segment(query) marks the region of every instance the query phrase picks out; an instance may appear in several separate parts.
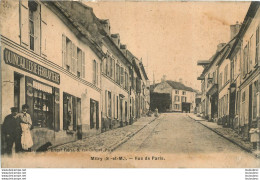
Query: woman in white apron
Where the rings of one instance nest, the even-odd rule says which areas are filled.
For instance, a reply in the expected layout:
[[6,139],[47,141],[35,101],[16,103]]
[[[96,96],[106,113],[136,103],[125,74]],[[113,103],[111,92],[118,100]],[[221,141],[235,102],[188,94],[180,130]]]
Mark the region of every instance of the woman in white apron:
[[22,149],[26,151],[31,151],[31,147],[33,146],[33,142],[30,130],[31,126],[32,126],[32,122],[30,114],[27,113],[29,106],[26,104],[22,106],[22,113],[19,113],[20,123],[22,131],[21,140]]

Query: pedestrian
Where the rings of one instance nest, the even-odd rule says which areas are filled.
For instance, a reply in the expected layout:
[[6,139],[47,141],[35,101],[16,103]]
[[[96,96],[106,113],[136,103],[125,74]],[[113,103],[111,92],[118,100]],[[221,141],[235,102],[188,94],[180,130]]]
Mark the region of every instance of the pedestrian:
[[18,108],[16,107],[12,107],[11,110],[11,114],[7,115],[4,120],[3,126],[2,127],[2,131],[5,139],[6,145],[6,149],[5,153],[6,153],[9,155],[11,155],[13,146],[15,143],[15,150],[16,152],[20,152],[21,150],[21,135],[22,131],[21,129],[20,122],[17,115],[18,113]]
[[18,114],[18,118],[20,119],[20,123],[22,131],[21,140],[22,150],[30,152],[31,150],[32,145],[33,147],[33,142],[30,130],[32,126],[32,122],[30,114],[27,113],[29,106],[26,104],[25,103],[22,107],[22,112]]

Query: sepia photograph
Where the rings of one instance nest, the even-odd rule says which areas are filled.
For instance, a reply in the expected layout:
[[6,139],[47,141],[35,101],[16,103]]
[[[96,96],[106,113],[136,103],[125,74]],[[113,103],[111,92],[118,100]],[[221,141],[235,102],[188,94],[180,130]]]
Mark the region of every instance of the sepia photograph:
[[1,168],[252,168],[256,169],[260,168],[260,2],[253,1],[241,2],[230,2],[200,1],[196,2],[172,1],[86,1],[0,0],[0,7],[0,88]]

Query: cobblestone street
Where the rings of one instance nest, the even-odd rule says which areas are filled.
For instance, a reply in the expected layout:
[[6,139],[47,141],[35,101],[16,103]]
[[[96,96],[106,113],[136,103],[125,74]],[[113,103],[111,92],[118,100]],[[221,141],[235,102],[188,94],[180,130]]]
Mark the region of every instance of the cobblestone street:
[[54,151],[71,150],[71,151],[79,149],[86,151],[93,151],[97,152],[101,151],[103,152],[108,151],[112,151],[122,143],[126,141],[130,138],[155,119],[155,117],[151,116],[153,117],[143,117],[137,120],[134,124],[130,125],[120,128],[115,129],[99,134],[100,135],[90,137],[82,140],[78,140],[78,141],[54,147],[54,148],[50,149],[50,151]]

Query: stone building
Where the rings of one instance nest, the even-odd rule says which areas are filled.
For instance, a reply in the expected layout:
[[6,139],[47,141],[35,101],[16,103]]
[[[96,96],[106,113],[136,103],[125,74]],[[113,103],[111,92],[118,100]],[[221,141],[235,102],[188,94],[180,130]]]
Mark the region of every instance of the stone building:
[[171,103],[166,107],[166,111],[181,112],[194,112],[194,110],[196,106],[195,102],[195,98],[196,92],[191,88],[186,86],[180,82],[173,81],[169,80],[166,80],[165,77],[163,77],[161,83],[154,85],[153,89],[153,93],[159,93],[166,94],[170,94],[171,99]]
[[[98,19],[93,12],[93,9],[80,2],[42,1],[4,1],[0,3],[1,55],[1,94],[0,99],[1,125],[6,115],[10,114],[10,108],[16,106],[20,111],[23,104],[28,104],[33,123],[32,133],[34,145],[32,149],[36,149],[49,141],[54,145],[76,140],[101,133],[105,128],[110,127],[120,121],[124,125],[129,124],[130,112],[138,108],[132,104],[130,98],[131,91],[130,84],[130,70],[134,69],[131,61],[126,55],[127,50],[125,46],[121,44],[119,36],[110,34],[110,28],[109,21]],[[142,84],[141,75],[138,83]],[[134,95],[136,100],[138,95]]]

